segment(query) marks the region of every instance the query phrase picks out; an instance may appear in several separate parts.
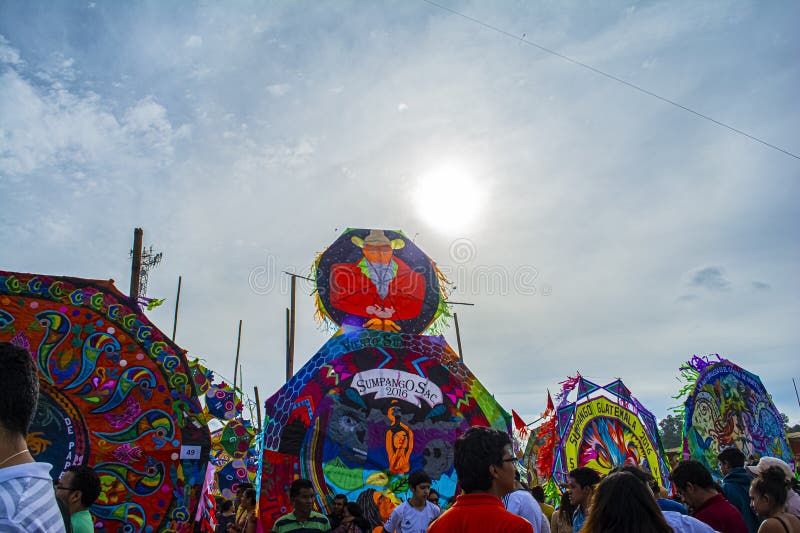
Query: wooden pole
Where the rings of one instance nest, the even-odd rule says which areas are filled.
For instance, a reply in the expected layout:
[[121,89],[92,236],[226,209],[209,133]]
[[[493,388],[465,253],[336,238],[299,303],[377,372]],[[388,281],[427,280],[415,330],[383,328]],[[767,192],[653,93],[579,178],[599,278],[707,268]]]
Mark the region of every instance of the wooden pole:
[[134,300],[138,300],[139,292],[141,269],[143,230],[140,228],[135,228],[134,233],[134,241],[132,253],[131,278],[130,283],[130,290],[129,297]]
[[256,405],[257,415],[257,420],[258,424],[257,428],[259,433],[261,433],[261,427],[262,423],[260,403],[258,386],[254,386],[254,392]]
[[174,315],[174,320],[172,336],[172,340],[174,343],[176,336],[176,332],[178,316],[181,290],[182,277],[179,276]]
[[798,403],[798,406],[800,406],[800,396],[798,393],[798,391],[796,383],[794,378],[792,378],[793,383],[796,394],[797,399]]
[[295,336],[296,314],[296,277],[291,275],[290,312],[290,358],[293,366],[295,347]]
[[289,308],[286,308],[286,382],[292,377],[293,373],[293,362],[291,348],[290,344],[291,330],[291,313]]
[[457,339],[457,344],[459,357],[463,363],[463,356],[462,345],[461,341],[459,325],[457,317],[457,313],[453,313],[454,322]]
[[242,324],[242,319],[239,320],[238,331],[237,344],[235,361],[234,376],[233,384],[234,392],[234,399],[236,396],[237,381],[239,366],[240,344],[241,340]]

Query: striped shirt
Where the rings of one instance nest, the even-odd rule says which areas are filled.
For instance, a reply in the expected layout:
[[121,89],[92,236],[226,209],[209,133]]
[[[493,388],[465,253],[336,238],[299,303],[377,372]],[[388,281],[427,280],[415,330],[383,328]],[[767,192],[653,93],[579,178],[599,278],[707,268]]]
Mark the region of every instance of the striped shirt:
[[52,479],[49,474],[52,467],[46,463],[35,462],[16,465],[0,469],[0,530],[4,533],[64,533],[65,529],[61,513],[55,499]]
[[330,532],[330,526],[327,517],[319,513],[312,510],[308,519],[304,522],[298,521],[293,512],[284,515],[276,521],[272,529],[272,533],[307,533]]

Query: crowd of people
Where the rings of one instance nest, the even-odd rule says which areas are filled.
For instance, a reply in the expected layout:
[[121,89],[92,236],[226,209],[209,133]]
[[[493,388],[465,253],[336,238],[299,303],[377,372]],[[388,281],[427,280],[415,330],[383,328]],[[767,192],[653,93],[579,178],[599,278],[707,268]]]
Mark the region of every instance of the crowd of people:
[[[732,447],[721,451],[717,457],[723,477],[718,485],[707,468],[699,461],[687,460],[676,463],[669,476],[674,493],[671,498],[648,471],[633,465],[619,466],[604,476],[586,466],[570,470],[558,507],[547,505],[542,487],[528,488],[521,479],[509,434],[487,427],[472,427],[454,442],[454,465],[461,493],[446,511],[440,507],[440,494],[431,488],[432,479],[423,471],[414,471],[408,475],[409,498],[395,508],[385,522],[377,526],[367,518],[361,506],[340,493],[332,499],[331,514],[325,515],[315,510],[315,486],[307,479],[296,479],[288,489],[292,510],[276,520],[271,533],[578,533],[800,533],[800,494],[792,468],[779,458],[764,457],[749,466],[742,451]],[[0,448],[0,533],[91,533],[95,528],[89,509],[101,494],[101,483],[96,471],[85,465],[68,467],[53,483],[48,464],[36,462],[29,451],[25,438],[36,408],[40,384],[30,353],[9,343],[0,343]],[[241,484],[234,500],[219,501],[217,533],[254,533],[258,530],[257,495],[252,485]]]

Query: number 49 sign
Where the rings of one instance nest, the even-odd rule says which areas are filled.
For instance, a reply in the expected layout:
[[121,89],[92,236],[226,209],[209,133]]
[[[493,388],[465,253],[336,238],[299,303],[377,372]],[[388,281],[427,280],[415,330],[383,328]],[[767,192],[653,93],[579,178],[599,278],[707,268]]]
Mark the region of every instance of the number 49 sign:
[[180,459],[199,460],[201,453],[201,446],[196,446],[182,445],[180,453]]

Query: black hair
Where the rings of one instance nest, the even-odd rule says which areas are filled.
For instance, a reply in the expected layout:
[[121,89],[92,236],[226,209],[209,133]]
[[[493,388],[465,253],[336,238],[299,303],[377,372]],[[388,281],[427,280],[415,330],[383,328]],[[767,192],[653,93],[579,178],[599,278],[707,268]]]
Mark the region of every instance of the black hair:
[[345,507],[347,508],[348,512],[354,519],[355,524],[363,531],[368,531],[371,529],[369,521],[365,518],[361,507],[358,503],[354,502],[348,502]]
[[559,516],[563,521],[567,523],[571,526],[573,525],[573,514],[577,507],[572,504],[569,491],[564,491],[561,497],[559,509]]
[[339,493],[340,494],[336,494],[333,498],[334,502],[336,500],[343,500],[347,503],[348,502],[348,498],[345,494]]
[[672,528],[668,525],[649,488],[641,478],[631,471],[620,471],[609,474],[596,487],[590,513],[581,531],[588,533],[600,533],[612,531],[616,533],[673,533]]
[[36,410],[39,391],[39,382],[38,375],[31,356],[27,350],[18,347],[8,342],[0,342],[0,398],[0,423],[4,429],[10,432],[26,435]]
[[454,448],[454,464],[461,488],[466,493],[477,491],[486,491],[491,488],[493,479],[489,470],[490,465],[501,465],[505,447],[512,443],[507,433],[494,429],[486,427],[473,426],[456,440]]
[[81,503],[83,507],[88,508],[96,501],[100,494],[101,490],[101,486],[99,477],[93,468],[85,465],[76,465],[68,468],[64,471],[72,473],[71,485],[69,488],[81,491]]
[[247,482],[243,482],[245,483],[240,483],[237,488],[237,493],[242,493],[246,490],[252,488],[254,488],[252,483]]
[[221,504],[220,507],[220,511],[222,512],[226,512],[232,509],[233,505],[233,501],[225,499]]
[[681,490],[685,489],[688,483],[692,484],[705,489],[715,489],[716,486],[711,474],[703,464],[694,460],[683,460],[678,463],[670,474],[669,479],[674,483],[677,488]]
[[773,466],[761,471],[751,484],[752,489],[759,494],[766,497],[776,506],[783,507],[786,502],[790,485],[790,481],[786,479],[786,474],[784,470],[777,466]]
[[429,497],[432,495],[440,496],[439,492],[432,488],[429,491]]
[[408,479],[409,486],[412,490],[422,483],[431,483],[431,478],[426,472],[421,470],[416,470],[418,471],[411,472]]
[[633,475],[648,486],[653,494],[657,497],[660,495],[660,486],[658,482],[651,473],[639,467],[631,465],[624,465],[613,468],[609,473],[620,472],[627,472]]
[[290,499],[297,497],[302,489],[313,489],[313,485],[310,480],[302,478],[294,480],[290,486],[290,491],[289,493]]
[[600,482],[600,476],[596,471],[588,467],[578,467],[569,472],[569,476],[573,478],[582,488],[591,487]]
[[733,468],[743,467],[746,459],[744,453],[736,447],[728,447],[720,452],[717,456],[717,461],[726,463]]
[[245,500],[249,501],[252,502],[254,506],[256,503],[256,493],[255,489],[251,488],[248,488],[243,492],[242,499]]
[[374,488],[369,488],[360,493],[357,499],[357,502],[363,511],[364,518],[370,527],[365,529],[370,530],[383,525],[384,521],[380,514],[379,509],[373,497],[376,492]]
[[530,489],[532,496],[540,503],[544,503],[545,499],[545,494],[544,490],[540,485],[536,485]]

